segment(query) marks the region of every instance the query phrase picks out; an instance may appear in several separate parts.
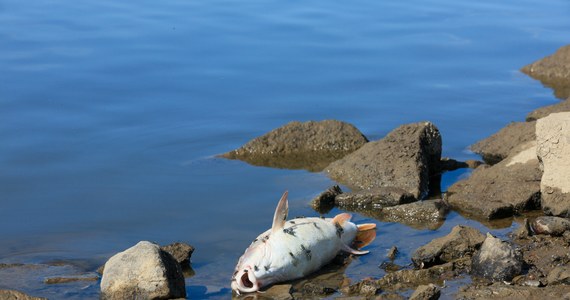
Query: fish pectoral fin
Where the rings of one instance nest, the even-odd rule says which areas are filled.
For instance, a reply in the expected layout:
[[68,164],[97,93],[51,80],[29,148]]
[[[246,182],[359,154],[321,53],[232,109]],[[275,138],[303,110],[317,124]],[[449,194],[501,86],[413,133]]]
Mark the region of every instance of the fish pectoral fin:
[[353,246],[359,249],[366,246],[372,242],[376,237],[376,230],[373,230],[376,228],[376,224],[370,223],[366,224],[357,225],[358,229],[354,242]]
[[351,254],[358,255],[363,255],[369,253],[369,251],[363,251],[354,249],[348,246],[349,245],[342,244],[341,249],[341,250]]
[[276,232],[282,230],[285,224],[287,218],[288,212],[288,201],[287,199],[288,195],[288,191],[285,191],[280,200],[276,208],[275,212],[271,231]]

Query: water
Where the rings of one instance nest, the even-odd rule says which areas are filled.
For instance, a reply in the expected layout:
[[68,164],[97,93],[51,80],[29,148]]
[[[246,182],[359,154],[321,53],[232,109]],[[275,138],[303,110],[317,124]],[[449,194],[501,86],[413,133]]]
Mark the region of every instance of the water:
[[[570,4],[565,0],[531,1],[368,1],[215,1],[21,1],[5,0],[0,3],[0,249],[0,262],[44,263],[60,259],[83,262],[81,270],[92,270],[112,255],[146,239],[163,244],[184,240],[197,248],[192,260],[196,275],[186,281],[190,298],[228,298],[228,281],[237,258],[256,235],[270,226],[275,204],[284,190],[290,190],[291,216],[316,215],[306,203],[333,183],[321,173],[258,167],[214,157],[291,120],[339,119],[353,124],[374,141],[403,123],[430,120],[438,126],[444,139],[444,155],[459,159],[477,158],[464,149],[512,121],[521,121],[531,109],[558,101],[547,88],[520,73],[517,69],[555,51],[570,40]],[[446,235],[454,225],[463,223],[504,235],[509,229],[490,228],[452,213],[444,225],[435,231],[417,230],[399,224],[379,223],[379,238],[369,247],[373,254],[354,261],[345,273],[353,279],[384,274],[377,267],[390,247],[397,244],[402,253],[399,262],[405,265],[414,249],[435,237]],[[0,288],[18,288],[36,296],[73,299],[97,298],[97,283],[45,286],[40,275],[13,276],[6,270],[0,272]],[[442,184],[447,186],[462,174],[446,175]],[[373,221],[356,214],[355,221]]]

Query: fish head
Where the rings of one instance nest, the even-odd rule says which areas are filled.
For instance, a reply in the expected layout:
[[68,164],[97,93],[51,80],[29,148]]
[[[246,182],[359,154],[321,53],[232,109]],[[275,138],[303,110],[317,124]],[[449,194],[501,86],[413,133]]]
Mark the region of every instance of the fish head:
[[268,266],[270,247],[266,241],[258,240],[251,245],[245,252],[239,260],[234,272],[231,284],[232,290],[239,294],[242,293],[248,293],[257,292],[263,285],[262,281],[265,279],[268,269],[264,266]]

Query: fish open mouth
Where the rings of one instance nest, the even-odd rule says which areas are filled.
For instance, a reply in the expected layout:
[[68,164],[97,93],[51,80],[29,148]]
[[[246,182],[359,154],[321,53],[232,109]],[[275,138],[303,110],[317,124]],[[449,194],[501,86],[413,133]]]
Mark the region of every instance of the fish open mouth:
[[239,271],[235,278],[235,280],[232,284],[232,289],[239,293],[241,292],[248,293],[255,292],[259,290],[259,286],[257,281],[252,271],[247,269]]

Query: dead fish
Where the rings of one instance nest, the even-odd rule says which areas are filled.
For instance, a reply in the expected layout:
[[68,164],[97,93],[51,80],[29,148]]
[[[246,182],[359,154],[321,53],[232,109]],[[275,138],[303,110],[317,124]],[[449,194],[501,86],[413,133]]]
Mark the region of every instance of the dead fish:
[[[272,228],[259,235],[246,250],[239,260],[233,274],[231,284],[232,290],[238,294],[256,292],[275,283],[303,277],[319,269],[331,261],[341,250],[352,254],[361,255],[370,252],[357,250],[371,243],[376,238],[375,223],[357,225],[351,222],[351,215],[346,213],[339,214],[333,218],[319,218],[311,217],[294,219],[287,221],[288,209],[287,192],[285,192],[278,203],[273,220]],[[357,249],[351,248],[353,244]]]

